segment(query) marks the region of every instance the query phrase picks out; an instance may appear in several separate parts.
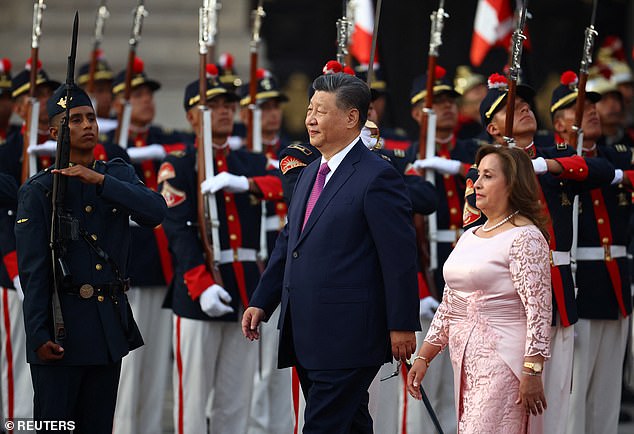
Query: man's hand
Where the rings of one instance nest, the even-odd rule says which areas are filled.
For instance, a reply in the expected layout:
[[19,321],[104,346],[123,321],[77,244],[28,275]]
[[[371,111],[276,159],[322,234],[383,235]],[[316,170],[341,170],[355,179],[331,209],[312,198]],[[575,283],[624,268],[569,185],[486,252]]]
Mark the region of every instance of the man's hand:
[[245,337],[251,341],[259,339],[260,335],[258,329],[259,325],[265,317],[265,313],[263,309],[255,307],[250,307],[245,310],[243,315],[242,322],[242,330]]
[[394,359],[404,362],[409,359],[416,349],[416,337],[414,331],[400,331],[392,330],[390,333],[392,352]]
[[40,346],[36,351],[38,358],[43,361],[52,361],[61,360],[64,355],[64,349],[50,340]]
[[219,317],[235,311],[229,304],[232,300],[232,298],[228,292],[219,285],[213,284],[202,293],[199,299],[200,306],[204,313],[211,317]]
[[104,175],[97,172],[82,165],[77,164],[63,169],[54,169],[50,172],[54,173],[58,173],[70,177],[77,177],[82,182],[88,184],[102,185],[104,180]]
[[241,193],[249,191],[249,182],[247,177],[234,175],[227,172],[222,172],[212,177],[207,179],[201,183],[201,190],[202,194],[213,194],[220,190],[224,189],[226,191],[232,193]]

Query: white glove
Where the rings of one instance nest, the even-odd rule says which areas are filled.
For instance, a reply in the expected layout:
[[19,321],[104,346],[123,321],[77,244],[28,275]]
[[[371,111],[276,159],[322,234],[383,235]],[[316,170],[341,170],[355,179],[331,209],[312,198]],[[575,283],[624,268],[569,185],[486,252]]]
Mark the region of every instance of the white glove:
[[614,173],[614,177],[611,183],[611,185],[614,185],[619,184],[623,181],[624,175],[624,174],[623,170],[619,169],[615,169]]
[[413,166],[417,169],[432,169],[442,174],[446,174],[455,175],[459,173],[462,165],[461,161],[448,159],[436,156],[433,157],[414,161]]
[[239,136],[230,136],[227,141],[230,149],[232,150],[236,150],[240,149],[244,147],[244,143],[242,138]]
[[232,193],[241,193],[249,191],[249,183],[247,177],[234,175],[227,172],[221,172],[219,174],[207,179],[201,183],[201,190],[202,194],[213,194],[220,190],[224,189],[226,191]]
[[363,142],[368,149],[373,149],[377,144],[378,139],[378,135],[374,134],[372,130],[366,126],[364,126],[361,131],[360,136]]
[[226,290],[217,284],[213,284],[202,293],[199,299],[200,306],[204,313],[211,317],[219,317],[235,311],[229,304],[232,300],[232,298]]
[[22,289],[21,284],[19,277],[20,276],[17,276],[13,278],[13,283],[15,290],[16,288],[17,295],[20,301],[22,302],[24,299],[24,294]]
[[163,146],[159,144],[152,144],[146,146],[126,148],[130,159],[134,163],[138,163],[145,160],[162,160],[167,155]]
[[37,156],[42,156],[40,155],[49,156],[54,156],[56,152],[57,146],[57,142],[52,140],[47,140],[46,142],[33,146],[32,145],[27,148],[27,154],[33,154]]
[[435,313],[440,303],[432,296],[428,296],[420,300],[420,304],[419,313],[421,321],[424,320],[429,320],[433,319]]
[[546,161],[543,157],[538,157],[536,158],[531,160],[536,175],[540,175],[544,174],[548,172],[548,169]]
[[279,169],[279,160],[271,158],[267,158],[267,170],[275,169]]

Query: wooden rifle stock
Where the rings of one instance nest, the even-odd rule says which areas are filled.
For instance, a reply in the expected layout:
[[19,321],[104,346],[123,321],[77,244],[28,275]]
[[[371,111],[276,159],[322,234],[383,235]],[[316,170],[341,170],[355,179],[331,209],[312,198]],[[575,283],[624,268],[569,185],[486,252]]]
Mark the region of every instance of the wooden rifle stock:
[[516,88],[517,84],[516,80],[509,80],[508,87],[507,102],[506,109],[505,128],[504,133],[506,138],[512,138],[513,136],[514,110],[515,111]]
[[435,79],[435,70],[437,62],[436,56],[429,56],[428,61],[427,76],[426,89],[425,102],[423,107],[421,125],[420,123],[419,142],[419,158],[423,159],[426,158],[427,150],[427,146],[435,146],[434,143],[428,145],[427,140],[429,121],[429,115],[433,105],[433,90]]
[[573,126],[573,130],[570,139],[570,145],[577,150],[577,146],[582,146],[583,144],[578,143],[579,133],[582,127],[583,116],[585,107],[586,93],[586,86],[588,74],[582,72],[579,77],[578,88],[578,93],[575,105],[575,118]]
[[32,162],[28,153],[28,146],[34,141],[37,145],[37,135],[39,120],[39,110],[34,110],[34,105],[39,103],[36,96],[38,61],[38,47],[31,47],[31,63],[29,91],[29,97],[27,109],[26,122],[23,135],[22,164],[21,181],[23,184],[30,176]]
[[254,50],[252,45],[250,55],[250,70],[249,93],[247,140],[247,148],[252,152],[254,148],[254,112],[257,105],[256,99],[257,91],[257,69],[258,57],[257,46]]

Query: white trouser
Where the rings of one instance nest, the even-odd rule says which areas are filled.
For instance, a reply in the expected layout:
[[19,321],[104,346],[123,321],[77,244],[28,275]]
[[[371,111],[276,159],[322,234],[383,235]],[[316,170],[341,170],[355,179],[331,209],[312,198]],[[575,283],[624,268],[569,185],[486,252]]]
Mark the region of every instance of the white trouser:
[[[174,355],[173,378],[174,400],[174,425],[176,434],[243,434],[247,432],[247,427],[253,388],[253,378],[257,362],[257,344],[249,341],[242,335],[240,322],[216,322],[195,320],[174,316]],[[205,419],[209,408],[209,420]]]
[[551,356],[545,364],[543,376],[544,387],[547,404],[547,409],[544,414],[543,422],[544,426],[543,432],[550,434],[565,434],[568,418],[563,416],[568,414],[570,405],[574,342],[574,326],[564,327],[559,324],[551,328],[551,341],[550,348]]
[[401,421],[399,417],[399,395],[402,391],[399,378],[401,376],[400,369],[397,376],[381,381],[380,380],[393,374],[397,366],[397,362],[384,364],[379,370],[376,376],[369,387],[369,411],[373,421],[374,432],[378,433],[393,434],[400,434],[399,426]]
[[[447,348],[435,356],[428,369],[422,383],[424,389],[436,414],[444,432],[448,433],[457,432],[457,419],[454,400],[454,389],[453,370],[448,350]],[[402,398],[402,405],[406,407],[407,425],[407,433],[426,434],[435,434],[436,431],[427,410],[422,402],[414,399],[407,393],[401,393]],[[422,332],[417,332],[417,348],[421,347],[431,323],[430,319],[421,321]],[[404,381],[401,387],[406,387]]]
[[628,331],[628,318],[616,320],[590,320],[580,319],[575,326],[575,338],[573,377],[571,403],[568,415],[569,420],[567,430],[568,434],[613,434],[617,432],[620,407],[622,372],[623,361]]
[[262,363],[260,367],[256,367],[248,430],[248,434],[264,434],[293,433],[293,409],[291,385],[291,368],[277,369],[279,334],[277,327],[280,309],[279,305],[267,322],[260,324],[260,339],[257,343],[259,353],[256,358]]
[[114,434],[154,434],[162,431],[161,425],[166,387],[169,376],[171,325],[171,313],[161,307],[165,296],[165,287],[133,287],[126,293],[134,315],[144,341],[144,345],[123,358],[113,430]]
[[[1,347],[0,368],[0,376],[2,411],[1,418],[33,418],[33,389],[29,366],[26,360],[26,339],[23,315],[22,304],[15,291],[0,286],[0,343]],[[7,357],[10,351],[12,357]]]

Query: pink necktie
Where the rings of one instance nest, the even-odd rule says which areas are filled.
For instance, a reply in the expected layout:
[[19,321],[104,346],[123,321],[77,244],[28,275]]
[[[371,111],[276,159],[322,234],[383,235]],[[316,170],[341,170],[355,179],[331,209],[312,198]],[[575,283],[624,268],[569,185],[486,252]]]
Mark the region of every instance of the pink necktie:
[[326,177],[330,170],[327,163],[323,163],[320,167],[315,181],[311,193],[307,202],[305,216],[303,224],[302,229],[303,230],[318,199],[324,187]]

